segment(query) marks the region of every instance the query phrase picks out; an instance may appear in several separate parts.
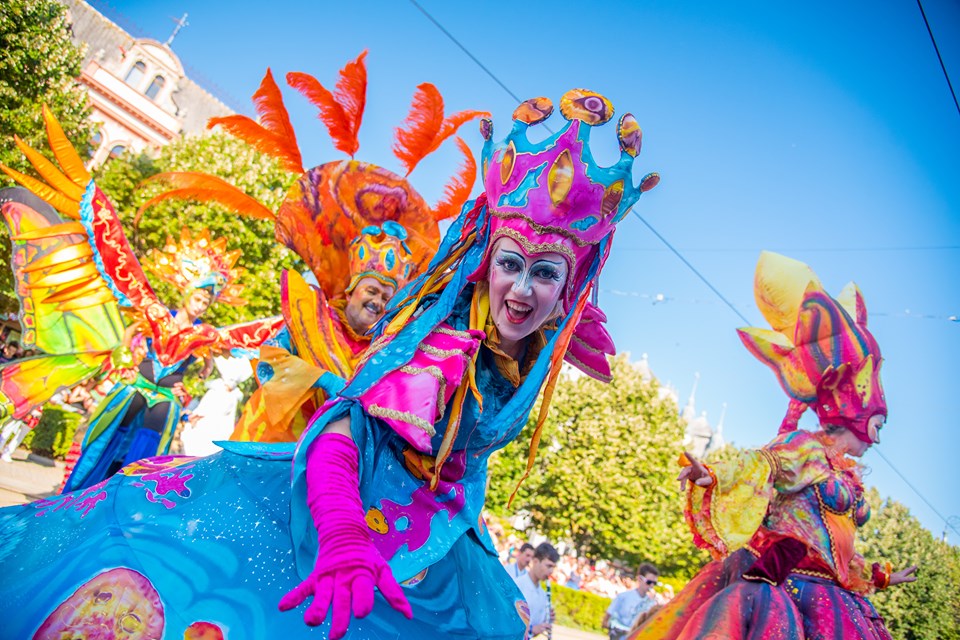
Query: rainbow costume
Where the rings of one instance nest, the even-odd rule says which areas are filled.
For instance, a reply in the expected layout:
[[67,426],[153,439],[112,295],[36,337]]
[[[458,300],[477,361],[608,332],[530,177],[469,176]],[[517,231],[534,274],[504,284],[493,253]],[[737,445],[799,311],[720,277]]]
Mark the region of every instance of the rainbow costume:
[[881,360],[879,347],[867,327],[867,311],[859,290],[851,282],[836,299],[827,294],[811,269],[800,262],[765,251],[758,262],[755,283],[756,302],[773,329],[748,328],[738,331],[749,351],[773,369],[791,402],[777,438],[761,449],[744,453],[732,462],[708,467],[712,482],[708,487],[689,485],[685,513],[697,546],[708,550],[715,558],[668,604],[631,635],[632,640],[717,637],[798,640],[820,638],[886,640],[891,637],[866,595],[889,584],[891,567],[869,566],[854,548],[855,531],[866,524],[870,516],[858,465],[835,449],[826,428],[814,433],[797,429],[797,419],[808,406],[815,410],[822,425],[844,426],[865,443],[880,442],[873,417],[888,414],[879,375]]
[[[17,139],[17,144],[45,182],[0,166],[5,172],[24,186],[0,191],[3,216],[13,239],[13,266],[25,343],[45,353],[0,368],[0,415],[19,419],[57,392],[121,368],[131,368],[136,364],[123,340],[125,329],[120,309],[126,310],[131,323],[140,323],[146,354],[133,383],[119,383],[95,412],[85,440],[90,452],[80,460],[67,490],[100,481],[114,468],[137,458],[167,452],[179,412],[179,403],[163,380],[181,373],[192,357],[230,349],[256,347],[280,328],[281,318],[254,321],[220,329],[201,323],[183,328],[155,294],[128,243],[113,206],[91,178],[51,112],[43,110],[50,147],[60,167]],[[146,266],[186,291],[195,286],[208,289],[223,301],[240,305],[237,262],[239,251],[226,252],[225,240],[212,240],[206,231],[193,239],[185,230],[178,244],[170,240],[164,251],[153,254]],[[142,412],[161,406],[150,434],[139,428]],[[127,410],[138,397],[142,406],[128,415]],[[123,424],[123,435],[116,431]]]
[[276,241],[296,252],[308,266],[319,286],[310,285],[298,272],[286,271],[281,276],[282,311],[287,329],[283,338],[262,348],[256,372],[260,385],[243,409],[231,440],[293,443],[317,408],[351,376],[364,350],[370,345],[370,336],[351,328],[344,314],[345,298],[363,277],[372,277],[397,290],[418,274],[436,252],[440,239],[438,222],[456,215],[472,190],[477,166],[468,147],[458,136],[455,140],[466,161],[446,186],[444,197],[434,206],[428,205],[407,179],[417,165],[469,120],[488,114],[466,110],[445,117],[441,93],[429,82],[419,86],[405,125],[397,129],[393,152],[407,170],[404,176],[353,158],[359,149],[358,137],[366,103],[367,72],[364,51],[340,71],[335,91],[328,91],[315,77],[297,72],[287,74],[287,82],[315,105],[337,149],[349,155],[351,159],[326,163],[304,172],[300,151],[281,95],[269,69],[253,98],[261,122],[239,115],[211,119],[210,126],[219,126],[275,159],[298,178],[276,212],[215,176],[194,172],[163,173],[149,180],[174,187],[145,203],[140,212],[157,202],[171,198],[218,202],[244,215],[275,220]]
[[[526,606],[518,589],[500,565],[482,517],[488,457],[520,434],[542,390],[545,398],[531,440],[531,466],[554,386],[565,359],[598,379],[610,376],[606,356],[614,351],[601,311],[589,303],[591,286],[609,252],[615,226],[659,177],[651,173],[635,186],[631,171],[642,141],[638,125],[629,113],[620,119],[615,131],[622,153],[614,167],[600,167],[593,161],[588,142],[591,131],[613,118],[612,104],[599,94],[576,89],[562,96],[560,111],[566,121],[560,131],[540,142],[530,142],[525,131],[550,116],[554,106],[545,97],[526,101],[515,111],[513,127],[504,141],[495,145],[491,121],[482,119],[484,194],[463,207],[424,273],[399,292],[374,333],[374,341],[345,387],[314,416],[295,449],[283,443],[223,443],[226,450],[208,458],[158,458],[133,464],[104,484],[60,498],[0,511],[0,572],[9,577],[0,588],[0,605],[8,630],[19,637],[105,628],[136,628],[139,637],[208,638],[330,637],[330,619],[310,628],[298,612],[278,613],[276,604],[313,570],[319,542],[306,501],[312,450],[329,422],[349,415],[351,437],[341,436],[359,451],[360,530],[400,583],[414,616],[407,620],[377,592],[368,615],[351,621],[350,638],[524,638]],[[530,336],[519,362],[501,351],[491,313],[486,268],[497,239],[513,238],[531,253],[559,252],[569,266],[560,301],[561,315]],[[426,121],[412,128],[427,149],[438,129]],[[347,556],[333,550],[321,559],[335,564]]]

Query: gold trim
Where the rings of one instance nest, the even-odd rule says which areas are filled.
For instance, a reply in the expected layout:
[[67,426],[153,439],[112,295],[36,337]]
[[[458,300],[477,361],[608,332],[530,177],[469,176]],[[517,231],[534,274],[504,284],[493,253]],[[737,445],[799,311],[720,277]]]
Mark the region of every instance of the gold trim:
[[503,227],[496,231],[490,241],[490,247],[493,247],[495,242],[502,237],[508,237],[517,242],[529,256],[540,253],[553,252],[561,254],[567,259],[569,270],[567,280],[576,270],[576,256],[570,248],[560,243],[532,243],[517,230],[507,227]]
[[467,358],[467,354],[461,349],[441,349],[423,342],[418,345],[418,350],[422,351],[434,357],[445,359],[458,356],[460,357]]
[[470,340],[474,340],[476,339],[470,332],[457,330],[448,327],[438,326],[433,331],[433,333],[439,333],[439,334],[452,336]]
[[409,412],[404,412],[374,404],[372,404],[366,407],[367,413],[375,417],[393,420],[405,423],[420,429],[432,437],[436,434],[434,426],[421,417]]
[[439,386],[436,401],[436,407],[438,415],[438,420],[443,418],[445,411],[445,406],[446,380],[441,369],[435,365],[431,365],[426,367],[418,367],[411,365],[405,365],[398,370],[411,376],[412,375],[426,374],[432,377],[437,381]]
[[782,464],[778,455],[764,448],[762,448],[757,450],[760,454],[767,462],[773,474],[773,482],[776,482],[779,478],[782,472]]
[[[569,239],[579,246],[594,246],[598,243],[587,242],[566,228],[543,225],[534,222],[525,215],[517,212],[506,212],[498,210],[488,203],[488,210],[499,218],[503,220],[515,219],[519,218],[524,220],[535,231],[540,234],[551,233],[556,233]],[[599,211],[593,214],[599,216]]]
[[564,357],[568,362],[582,371],[603,382],[608,383],[612,381],[612,376],[600,373],[593,368],[585,364],[574,356],[568,351],[564,355]]
[[589,344],[581,338],[580,338],[575,334],[571,336],[572,341],[574,342],[584,349],[592,353],[598,354],[606,356],[605,352],[600,349],[594,347]]

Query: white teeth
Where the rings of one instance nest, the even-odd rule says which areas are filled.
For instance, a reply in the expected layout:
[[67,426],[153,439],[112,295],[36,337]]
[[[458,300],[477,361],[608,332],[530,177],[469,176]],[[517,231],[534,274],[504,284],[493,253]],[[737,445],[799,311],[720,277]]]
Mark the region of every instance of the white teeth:
[[527,313],[533,310],[531,306],[518,303],[510,301],[505,301],[506,306],[511,310],[517,313]]

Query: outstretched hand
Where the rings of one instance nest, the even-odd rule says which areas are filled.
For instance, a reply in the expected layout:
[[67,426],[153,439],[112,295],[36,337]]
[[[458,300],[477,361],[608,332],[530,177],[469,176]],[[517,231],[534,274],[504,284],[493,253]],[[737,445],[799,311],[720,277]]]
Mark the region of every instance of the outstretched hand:
[[678,475],[681,491],[685,490],[687,481],[702,487],[708,487],[713,483],[713,479],[706,467],[694,456],[687,451],[683,455],[689,464],[688,466],[684,466]]
[[391,606],[408,618],[412,618],[411,607],[386,562],[372,546],[368,550],[359,549],[319,558],[311,575],[281,599],[279,607],[282,612],[298,607],[310,596],[314,598],[304,613],[304,621],[311,626],[321,625],[332,609],[330,637],[335,640],[343,637],[347,632],[351,616],[361,618],[370,614],[374,605],[374,587],[379,588],[384,597]]
[[374,588],[378,589],[390,605],[409,619],[413,617],[411,607],[387,563],[374,544],[365,520],[358,485],[358,450],[349,434],[349,420],[345,419],[328,425],[309,450],[306,473],[307,489],[307,504],[318,533],[318,553],[314,568],[309,577],[282,598],[278,606],[282,612],[300,606],[309,596],[313,597],[303,616],[307,625],[318,626],[331,614],[330,638],[337,640],[346,634],[352,615],[359,618],[369,615],[374,608]]
[[915,573],[918,569],[918,566],[914,565],[895,572],[890,575],[889,586],[892,586],[897,584],[913,582],[917,580]]

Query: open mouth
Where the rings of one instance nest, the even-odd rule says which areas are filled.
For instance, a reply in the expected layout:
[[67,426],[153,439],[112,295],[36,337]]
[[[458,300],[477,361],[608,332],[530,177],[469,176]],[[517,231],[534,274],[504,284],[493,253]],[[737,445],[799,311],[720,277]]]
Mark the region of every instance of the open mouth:
[[505,303],[506,316],[509,321],[516,324],[520,324],[527,320],[530,315],[533,311],[533,307],[523,303],[506,300]]
[[375,316],[381,314],[381,308],[377,304],[368,303],[363,305],[365,310],[371,314]]

